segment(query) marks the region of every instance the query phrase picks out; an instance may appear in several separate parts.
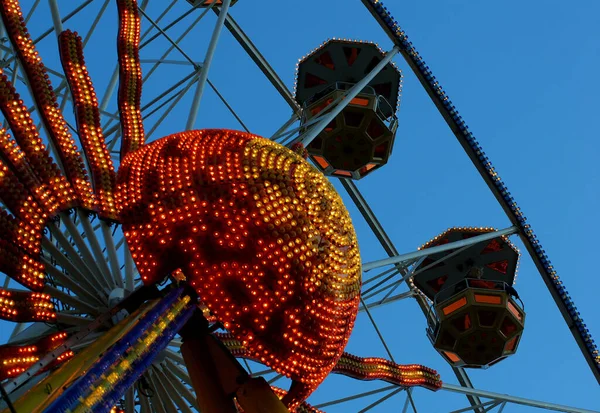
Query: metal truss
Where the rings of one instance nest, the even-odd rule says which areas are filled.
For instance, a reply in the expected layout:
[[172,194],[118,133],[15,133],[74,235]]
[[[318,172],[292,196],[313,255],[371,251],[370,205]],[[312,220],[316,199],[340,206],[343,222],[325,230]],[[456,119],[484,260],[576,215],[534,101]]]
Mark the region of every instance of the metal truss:
[[394,256],[389,258],[371,262],[363,263],[363,271],[367,272],[373,269],[383,267],[389,265],[403,264],[410,263],[417,259],[441,252],[470,246],[499,237],[513,234],[518,231],[516,227],[511,227],[503,230],[490,232],[485,234],[476,236],[468,239],[430,248],[425,249],[409,253]]

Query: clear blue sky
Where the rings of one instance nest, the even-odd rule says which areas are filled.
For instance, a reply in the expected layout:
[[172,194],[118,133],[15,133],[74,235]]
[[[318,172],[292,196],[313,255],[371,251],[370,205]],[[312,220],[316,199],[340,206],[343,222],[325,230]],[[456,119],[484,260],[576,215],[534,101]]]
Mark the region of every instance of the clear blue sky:
[[[552,0],[490,2],[457,0],[436,0],[427,2],[390,1],[386,3],[459,110],[530,221],[593,334],[599,341],[597,235],[600,230],[597,158],[600,154],[598,111],[600,52],[596,28],[600,26],[600,2],[588,0],[568,4]],[[450,226],[510,226],[506,217],[401,57],[395,59],[405,74],[398,133],[390,165],[357,183],[400,252],[409,252]],[[527,326],[518,354],[486,371],[474,371],[471,376],[476,388],[592,409],[600,409],[600,389],[527,254],[521,260],[517,286],[527,308]],[[297,60],[330,36],[375,41],[385,49],[393,47],[359,0],[256,2],[241,0],[230,11],[291,89]],[[291,116],[290,110],[227,31],[223,32],[210,77],[252,132],[268,137]],[[398,363],[420,363],[438,369],[445,381],[456,382],[452,372],[426,339],[424,318],[414,302],[406,300],[372,311]],[[98,91],[103,91],[116,61],[114,23],[116,15],[115,4],[110,4],[101,28],[93,37],[85,53]],[[202,102],[197,128],[241,128],[209,90]],[[360,316],[348,350],[360,356],[386,356],[365,315]],[[310,401],[316,403],[383,386],[337,377],[327,381]],[[415,390],[415,401],[420,412],[442,412],[467,406],[465,397]],[[193,58],[201,61],[216,17],[211,13],[180,46]],[[355,209],[349,205],[355,220],[364,262],[385,257],[384,253]],[[173,83],[191,70],[187,66],[168,65],[159,70],[144,90],[143,101],[156,96],[158,84]],[[156,137],[183,130],[191,99],[183,98],[177,110],[157,131]],[[100,7],[99,2],[64,27],[85,31]],[[57,68],[55,39],[42,41],[42,55],[50,67]],[[375,399],[366,399],[326,409],[329,413],[358,411]],[[371,411],[385,412],[400,411],[405,396],[401,393]],[[29,29],[35,34],[51,24],[47,13],[37,13]],[[158,58],[166,43],[160,41],[142,52],[143,59]],[[150,2],[149,15],[157,17],[163,2]],[[512,405],[503,410],[511,413],[531,410]],[[186,9],[184,0],[174,10],[173,17]],[[70,6],[60,1],[64,13]],[[182,59],[176,52],[169,58]]]

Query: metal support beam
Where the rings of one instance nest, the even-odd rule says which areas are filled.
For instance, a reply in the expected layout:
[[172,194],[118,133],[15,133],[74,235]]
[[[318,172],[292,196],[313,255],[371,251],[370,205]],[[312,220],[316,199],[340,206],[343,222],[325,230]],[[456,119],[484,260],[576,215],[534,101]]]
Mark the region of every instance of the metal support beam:
[[178,43],[172,40],[169,35],[167,35],[165,31],[151,18],[148,15],[141,7],[138,7],[139,12],[159,31],[162,35],[170,41],[170,42],[181,54],[184,57],[192,64],[196,67],[196,64],[186,52],[182,50]]
[[105,334],[107,332],[97,332],[91,334],[83,340],[79,341],[78,343],[73,345],[71,348],[72,351],[76,352],[76,353],[92,344]]
[[[158,59],[140,59],[140,63],[143,64],[151,63],[155,65],[152,67],[154,67],[158,68],[161,64],[168,65],[194,66],[193,64],[185,60],[178,60],[162,58],[162,57]],[[200,62],[196,62],[196,66],[200,65]]]
[[57,323],[64,324],[71,326],[84,326],[90,323],[91,319],[89,318],[79,316],[70,314],[66,314],[65,312],[59,312],[57,315]]
[[17,413],[16,409],[15,409],[11,399],[9,395],[6,392],[6,391],[3,386],[0,385],[0,393],[4,402],[5,402],[8,407],[10,412],[13,413]]
[[475,406],[471,406],[464,408],[456,410],[454,410],[448,413],[461,413],[476,410],[474,409],[484,408],[489,407],[487,406],[493,405],[495,406],[497,402],[493,400],[491,401],[485,402],[481,404]]
[[[71,260],[76,262],[82,259],[83,263],[82,271],[94,275],[90,278],[90,282],[94,282],[98,286],[99,294],[106,294],[104,288],[109,286],[105,278],[102,274],[99,268],[95,264],[95,260],[90,250],[81,235],[77,226],[68,214],[63,212],[59,214],[62,223],[63,223],[78,249],[78,252],[81,253],[81,258],[78,256],[77,251],[71,251],[69,242],[62,241],[65,237],[57,232],[50,225],[50,228],[54,233],[56,240],[58,240],[69,255],[73,257]],[[89,269],[89,271],[85,271],[85,269]]]
[[402,413],[406,413],[408,411],[409,403],[410,400],[408,394],[408,390],[407,392],[407,396],[405,400],[405,402],[403,406]]
[[362,268],[365,273],[373,269],[389,265],[397,264],[416,259],[441,252],[472,245],[502,236],[506,236],[519,232],[515,226],[501,230],[487,233],[466,239],[442,245],[424,249],[409,253],[403,254],[388,258],[363,264]]
[[129,292],[133,291],[135,282],[134,277],[134,263],[132,258],[131,253],[127,245],[123,248],[125,267],[125,289]]
[[368,317],[371,323],[375,330],[378,337],[379,337],[380,341],[384,347],[389,358],[392,362],[396,363],[391,351],[388,346],[383,336],[368,307],[362,298],[360,298],[360,302]]
[[183,374],[186,380],[182,379],[182,377],[176,373],[181,369],[173,363],[166,359],[165,366],[166,368],[165,373],[170,380],[170,382],[187,401],[194,408],[199,411],[198,405],[194,395],[182,382],[182,380],[186,383],[191,380],[184,371]]
[[[159,377],[156,373],[156,367],[150,367],[149,371],[153,387],[156,393],[154,394],[159,396],[159,400],[164,408],[165,413],[176,412],[178,411],[175,405],[171,399],[170,395],[165,388]],[[155,397],[152,401],[154,406]]]
[[410,291],[404,292],[380,301],[364,305],[364,304],[359,307],[359,312],[366,311],[367,309],[371,309],[387,304],[408,298],[415,297],[416,293],[412,290]]
[[201,99],[208,76],[208,74],[216,48],[231,2],[231,0],[223,0],[219,15],[204,59],[196,90],[193,99],[185,129],[189,130],[193,129],[196,121]]
[[[142,106],[141,109],[142,114],[146,117],[151,116],[155,112],[157,108],[149,113],[148,110],[155,104],[191,79],[198,75],[198,71],[194,70],[183,78],[162,92],[157,96]],[[120,135],[120,124],[118,124],[105,131],[105,137],[109,137],[112,133],[116,135],[107,144],[109,150],[112,150],[117,142]],[[107,122],[105,128],[109,126],[111,122]],[[181,90],[173,95],[178,96]],[[165,103],[164,101],[161,105]],[[172,97],[168,99],[174,98]]]
[[490,406],[486,407],[485,406],[484,412],[489,412],[496,408],[496,407],[502,403],[503,402],[497,401],[495,402],[493,402]]
[[498,393],[475,389],[471,389],[451,384],[445,383],[441,386],[443,390],[486,398],[493,399],[497,401],[503,401],[516,404],[544,409],[554,411],[568,413],[599,413],[599,411],[595,411],[551,403],[539,401]]
[[82,259],[57,227],[49,226],[51,232],[54,236],[54,241],[57,241],[66,254],[63,254],[55,244],[46,238],[42,239],[42,249],[51,256],[63,269],[68,271],[71,276],[79,279],[79,281],[87,287],[97,292],[98,297],[103,298],[105,295],[103,288]]
[[100,20],[103,16],[106,9],[111,1],[112,0],[105,0],[105,1],[98,12],[97,12],[95,17],[86,35],[82,40],[82,44],[84,48],[87,44],[98,24]]
[[[365,274],[363,274],[363,290],[365,286],[370,284],[375,281],[385,276],[387,276],[391,273],[393,273],[393,275],[396,275],[400,272],[394,267],[383,271],[377,275],[370,278],[366,280],[364,278]],[[363,291],[363,295],[365,293],[364,289]]]
[[161,365],[161,368],[155,367],[155,372],[157,376],[157,382],[161,385],[165,387],[165,390],[169,395],[182,413],[194,413],[189,407],[189,402],[186,402],[180,393],[166,375],[165,370],[164,372],[165,367]]
[[[472,389],[473,385],[467,373],[464,368],[458,367],[452,367],[452,370],[457,378],[460,385],[464,388]],[[473,410],[477,413],[483,413],[483,409],[477,406],[482,403],[479,397],[471,394],[467,394],[467,398],[471,404],[474,408]],[[430,321],[428,318],[427,322],[429,323]]]
[[[145,41],[144,40],[151,32],[153,28],[150,28],[141,36],[139,49],[142,49],[157,38],[163,33],[167,31],[186,17],[195,11],[192,9],[188,10],[178,17],[176,18],[163,28],[162,29],[162,33],[160,32],[155,34]],[[159,23],[172,7],[176,4],[177,0],[173,0],[163,11],[156,20],[156,23]],[[209,6],[209,8],[213,6],[214,2]],[[144,10],[146,8],[142,7]]]
[[[167,348],[163,350],[163,351],[166,357],[179,364],[180,365],[185,365],[185,363],[184,359],[182,355]],[[191,384],[191,381],[190,383],[187,384]]]
[[398,281],[392,284],[392,285],[390,289],[382,299],[381,302],[383,302],[387,300],[400,285],[413,276],[414,276],[415,272],[415,268],[416,268],[420,265],[421,265],[425,258],[423,257],[415,262],[412,267],[410,271],[409,271]]
[[211,79],[207,79],[207,83],[230,112],[240,124],[245,131],[249,133],[251,132],[248,128],[231,106],[224,97],[217,89],[214,84],[209,80]]
[[275,373],[275,370],[271,369],[266,369],[264,370],[258,371],[251,374],[251,376],[255,377],[262,376],[266,375],[267,374]]
[[165,90],[157,96],[151,100],[146,103],[141,107],[141,111],[144,112],[150,108],[153,105],[173,91],[184,84],[195,76],[197,76],[197,70],[194,70],[187,75],[183,78]]
[[111,276],[110,271],[95,233],[87,214],[82,209],[77,209],[77,213],[79,217],[82,226],[86,235],[92,251],[95,257],[97,267],[111,290],[115,287],[115,283]]
[[[377,289],[398,275],[399,273],[396,268],[391,268],[388,270],[391,274],[379,281],[374,285],[361,291],[361,294],[365,300],[380,293],[391,287],[392,286],[388,285],[378,290]],[[413,273],[409,273],[406,277],[410,277]],[[394,282],[392,285],[396,284],[398,282]],[[363,282],[363,288],[365,285]]]
[[41,0],[35,0],[34,4],[32,6],[28,12],[25,18],[25,23],[27,24],[33,15],[33,14],[37,8]]
[[49,2],[53,24],[55,31],[55,32],[58,37],[63,30],[64,30],[62,24],[60,16],[60,12],[59,12],[57,0],[49,0]]
[[149,399],[150,398],[146,396],[138,391],[138,395],[140,403],[140,409],[141,413],[152,413],[150,406]]
[[8,341],[9,343],[25,329],[26,325],[26,323],[17,323],[14,328],[10,336]]
[[181,367],[173,361],[167,358],[166,357],[165,362],[170,371],[174,374],[182,381],[191,387],[192,383],[191,379],[186,371]]
[[135,410],[135,404],[134,389],[132,385],[127,391],[125,395],[125,413],[136,413]]
[[[288,130],[278,135],[274,135],[269,139],[274,140],[278,140],[281,145],[289,146],[295,141],[294,136],[300,131],[305,131],[309,127],[319,122],[320,120],[325,114],[322,112],[316,116],[307,121],[302,125],[290,130]],[[340,102],[344,95],[342,95],[336,99],[329,105],[335,105]]]
[[287,130],[290,127],[296,122],[298,121],[298,117],[296,113],[293,113],[289,120],[284,123],[270,138],[270,140],[276,140],[282,136]]
[[48,294],[62,302],[71,306],[78,310],[82,311],[82,313],[86,313],[94,316],[100,313],[105,308],[93,306],[79,299],[78,298],[49,285],[44,286],[44,292]]
[[[159,64],[168,62],[166,59],[170,54],[179,44],[193,29],[201,20],[204,16],[209,10],[208,9],[198,17],[190,24],[186,26],[186,30],[178,36],[178,37],[160,57],[156,62],[144,76],[145,80],[148,80],[153,73],[159,66]],[[192,65],[195,71],[201,66],[201,64],[187,61],[183,61],[184,64]],[[211,7],[215,3],[211,3]]]
[[152,128],[147,132],[146,136],[147,140],[157,129],[179,102],[193,85],[194,78],[193,80],[189,82],[186,86],[175,95],[174,96],[172,101],[168,107],[154,124]]
[[388,391],[392,391],[399,387],[395,385],[391,385],[382,388],[361,393],[327,402],[316,405],[313,407],[320,409],[330,406],[335,405],[354,400],[364,397],[367,397],[376,394]]
[[359,413],[364,413],[368,411],[387,400],[405,389],[401,388],[397,388],[397,389],[389,393],[378,400],[372,403],[363,409],[358,412]]
[[[298,120],[302,111],[302,110],[296,101],[293,95],[284,83],[250,39],[243,31],[231,15],[228,15],[225,21],[225,25],[227,28],[242,47],[280,94],[292,109]],[[215,8],[215,13],[219,14],[221,11]]]
[[[51,262],[46,259],[48,258],[42,257],[41,261],[44,265],[47,273],[56,279],[59,284],[69,289],[73,292],[77,294],[81,298],[86,298],[89,302],[93,302],[99,305],[99,306],[103,306],[105,304],[97,297],[99,296],[94,295],[74,279],[53,266]],[[97,290],[92,290],[97,293]]]
[[379,241],[385,251],[390,257],[397,256],[398,252],[381,224],[354,182],[354,181],[347,179],[339,179],[340,182],[352,200],[370,228]]
[[284,375],[282,374],[277,374],[267,382],[270,385],[274,383],[278,380],[284,377]]
[[108,254],[109,262],[112,276],[118,288],[124,288],[123,279],[120,269],[119,262],[117,255],[116,249],[113,238],[111,228],[106,222],[102,222],[101,225],[102,232],[106,247],[106,250]]

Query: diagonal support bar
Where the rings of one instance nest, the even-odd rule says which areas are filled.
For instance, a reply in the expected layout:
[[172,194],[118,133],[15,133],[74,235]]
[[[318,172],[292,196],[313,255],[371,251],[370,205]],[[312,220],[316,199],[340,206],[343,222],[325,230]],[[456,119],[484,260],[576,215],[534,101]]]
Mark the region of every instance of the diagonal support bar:
[[[302,110],[296,101],[293,95],[262,54],[261,54],[257,48],[236,22],[230,14],[225,18],[225,25],[231,33],[248,55],[255,63],[280,94],[292,109],[298,120]],[[221,10],[214,8],[215,13],[219,14]]]
[[505,229],[480,235],[466,239],[438,246],[424,249],[409,253],[399,255],[385,259],[370,262],[363,264],[363,271],[366,272],[376,268],[394,264],[398,264],[403,262],[410,261],[423,257],[441,252],[472,245],[499,237],[513,234],[518,232],[518,228],[513,226]]
[[510,403],[539,408],[554,411],[568,413],[599,413],[599,411],[595,411],[551,403],[539,401],[498,393],[475,389],[471,389],[451,384],[445,383],[442,386],[442,390],[478,396],[479,397],[493,399],[497,401],[504,401]]
[[194,127],[198,112],[205,85],[208,78],[208,74],[216,48],[227,15],[231,0],[223,0],[219,15],[208,47],[202,67],[197,86],[193,99],[193,100],[185,130],[190,130]]

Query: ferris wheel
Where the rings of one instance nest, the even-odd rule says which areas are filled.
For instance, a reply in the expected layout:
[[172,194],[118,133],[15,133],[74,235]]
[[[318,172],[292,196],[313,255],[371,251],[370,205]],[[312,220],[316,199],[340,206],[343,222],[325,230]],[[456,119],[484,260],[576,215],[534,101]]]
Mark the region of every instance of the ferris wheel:
[[[362,0],[360,17],[325,30],[330,37],[317,39],[290,16],[288,31],[261,22],[261,7],[280,7],[229,0],[178,0],[159,2],[127,0],[29,1],[0,0],[2,23],[0,102],[5,128],[0,134],[0,271],[4,276],[0,296],[0,317],[7,332],[0,350],[3,412],[244,412],[529,411],[594,412],[599,406],[573,407],[555,401],[552,388],[531,399],[525,382],[539,380],[524,368],[523,353],[549,342],[526,332],[537,319],[528,315],[538,293],[515,284],[519,267],[536,268],[574,338],[581,357],[600,383],[600,355],[589,331],[528,221],[456,108],[393,16],[379,0]],[[505,215],[472,214],[479,222],[457,222],[449,215],[435,232],[411,234],[414,246],[393,244],[397,236],[385,228],[406,217],[401,208],[383,209],[368,187],[380,179],[380,188],[401,193],[393,167],[404,144],[399,114],[404,78],[420,84],[483,180]],[[303,50],[290,83],[295,63],[278,67],[289,51],[272,51],[257,45],[289,41],[293,37]],[[366,40],[348,39],[337,29],[365,25]],[[456,197],[453,202],[468,210],[468,197]],[[551,369],[540,364],[538,374],[551,375]],[[248,33],[260,33],[256,44]]]

